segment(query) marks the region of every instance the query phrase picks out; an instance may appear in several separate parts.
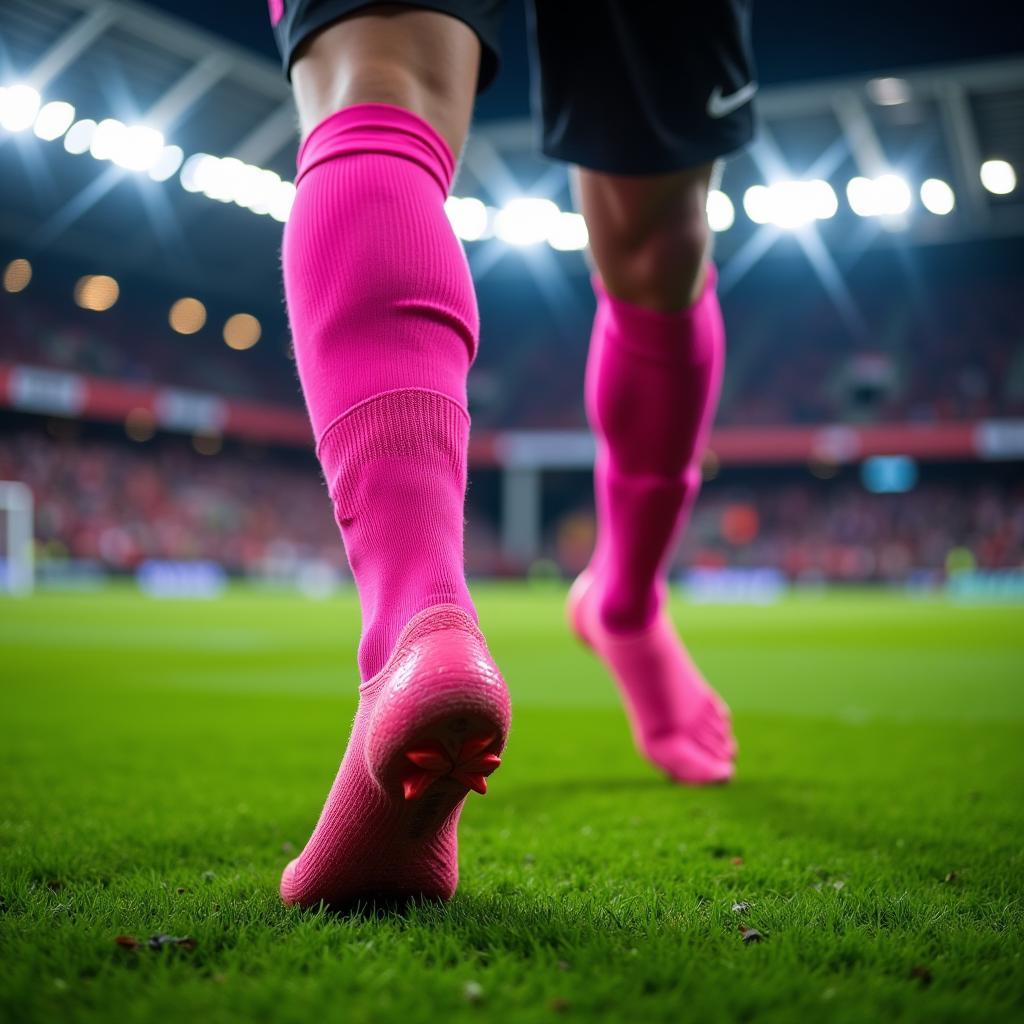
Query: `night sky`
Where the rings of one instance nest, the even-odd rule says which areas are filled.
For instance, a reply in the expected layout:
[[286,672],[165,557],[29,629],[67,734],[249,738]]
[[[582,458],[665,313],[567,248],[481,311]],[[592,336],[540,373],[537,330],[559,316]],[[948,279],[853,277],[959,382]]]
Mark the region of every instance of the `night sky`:
[[[969,5],[959,0],[858,0],[857,4],[822,0],[810,4],[786,0],[755,0],[755,47],[761,83],[768,85],[839,75],[891,70],[939,62],[973,60],[1024,53],[1024,20],[1018,2],[977,2]],[[263,0],[149,0],[153,4],[270,58],[277,58]],[[498,80],[480,100],[477,113],[481,117],[524,116],[529,110],[524,0],[509,0],[504,29],[503,70]]]

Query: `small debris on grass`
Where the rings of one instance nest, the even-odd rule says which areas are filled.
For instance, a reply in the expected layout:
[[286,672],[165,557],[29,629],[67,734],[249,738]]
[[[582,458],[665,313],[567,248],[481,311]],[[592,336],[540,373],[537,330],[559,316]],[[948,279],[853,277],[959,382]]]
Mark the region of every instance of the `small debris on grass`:
[[154,951],[159,951],[165,946],[172,946],[189,951],[196,949],[199,943],[192,937],[179,937],[161,933],[149,937],[145,942],[133,936],[124,934],[116,936],[114,941],[119,947],[129,950],[137,950],[145,946]]
[[833,889],[838,891],[843,889],[846,883],[842,880],[834,880],[831,884]]
[[920,983],[921,987],[927,987],[932,983],[933,977],[931,970],[927,966],[921,965],[915,965],[910,972],[910,977]]
[[181,895],[190,892],[189,888],[182,886],[176,887],[176,894]]
[[753,927],[740,926],[739,930],[743,943],[748,944],[759,943],[765,940],[765,936],[759,931]]
[[151,950],[159,950],[166,946],[172,946],[191,951],[197,948],[198,943],[196,939],[192,937],[178,937],[162,933],[151,936],[148,940],[147,944]]
[[484,999],[484,991],[481,985],[473,980],[465,983],[463,990],[463,995],[466,1001],[471,1004],[478,1004]]
[[744,864],[744,858],[740,856],[735,856],[731,858],[730,863],[735,866],[739,866]]
[[750,909],[751,905],[748,901],[738,901],[732,905],[731,909],[733,913],[739,914],[744,913]]
[[556,965],[559,970],[564,972],[570,970],[570,965],[568,961],[564,960],[558,960]]
[[552,1011],[556,1013],[565,1013],[571,1006],[569,1000],[563,997],[555,997],[550,1000],[549,1006]]
[[960,880],[960,876],[958,872],[954,870],[949,872],[944,878],[944,884],[957,884]]
[[202,880],[208,883],[213,881],[217,875],[212,870],[208,870],[202,873]]
[[281,851],[284,853],[290,853],[294,852],[295,848],[294,844],[290,841],[284,841],[281,846]]

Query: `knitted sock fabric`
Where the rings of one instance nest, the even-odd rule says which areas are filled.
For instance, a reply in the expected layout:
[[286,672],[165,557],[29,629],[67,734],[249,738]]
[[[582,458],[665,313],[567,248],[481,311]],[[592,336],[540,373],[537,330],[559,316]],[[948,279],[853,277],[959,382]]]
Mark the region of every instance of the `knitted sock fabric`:
[[690,309],[667,314],[641,308],[609,295],[595,277],[594,286],[599,301],[587,364],[586,397],[588,415],[598,443],[595,477],[598,537],[591,569],[601,581],[600,618],[608,629],[621,632],[640,630],[652,623],[660,606],[660,578],[700,487],[701,459],[717,403],[724,360],[724,329],[716,294],[714,268],[708,266],[704,290]]
[[402,628],[417,612],[436,604],[455,605],[476,616],[464,580],[462,535],[469,419],[466,409],[466,377],[478,343],[478,316],[467,260],[443,209],[455,161],[443,138],[426,122],[408,111],[385,104],[360,104],[335,113],[316,127],[299,150],[296,200],[285,230],[283,256],[285,287],[298,367],[320,459],[360,597],[364,620],[358,659],[363,680],[373,677],[386,661]]

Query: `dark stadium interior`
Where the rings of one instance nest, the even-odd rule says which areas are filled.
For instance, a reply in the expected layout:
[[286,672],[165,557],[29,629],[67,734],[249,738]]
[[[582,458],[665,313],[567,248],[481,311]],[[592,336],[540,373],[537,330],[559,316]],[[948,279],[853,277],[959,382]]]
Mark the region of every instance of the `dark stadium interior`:
[[[978,566],[1019,566],[1022,546],[1016,463],[969,462],[964,440],[978,424],[1024,417],[1024,248],[1021,194],[961,197],[948,218],[920,212],[897,226],[859,215],[845,203],[807,232],[761,229],[739,210],[741,193],[767,174],[756,151],[728,162],[721,187],[736,206],[735,222],[716,237],[730,354],[718,422],[722,445],[677,564],[768,565],[794,578],[904,579],[943,568],[950,552],[968,548]],[[279,223],[171,186],[140,182],[86,158],[48,150],[30,134],[1,142],[0,261],[31,259],[30,286],[0,293],[0,364],[86,375],[106,397],[84,417],[22,402],[4,414],[1,477],[33,481],[41,509],[43,561],[65,556],[124,573],[147,557],[215,559],[234,572],[257,572],[270,550],[298,551],[336,566],[344,561],[309,445],[279,278]],[[502,533],[504,482],[493,452],[504,431],[586,431],[581,385],[594,298],[580,252],[505,246],[492,239],[467,244],[482,313],[482,345],[468,385],[475,429],[466,557],[475,574],[522,573],[535,558],[554,559],[564,575],[577,571],[592,536],[589,477],[573,460],[545,462],[533,550],[511,549]],[[1014,73],[1000,58],[1020,48],[1020,19],[1000,8],[967,40],[952,8],[917,5],[930,26],[926,44],[910,18],[891,20],[883,3],[818,12],[816,21],[794,5],[763,5],[755,22],[767,135],[795,174],[820,173],[837,183],[858,172],[863,156],[837,126],[823,79],[862,84],[878,71],[921,64],[920,96],[909,103],[868,105],[873,130],[892,163],[913,180],[935,175],[960,180],[940,89],[926,75],[945,61],[981,60],[972,82]],[[175,136],[188,150],[227,153],[270,131],[264,166],[289,179],[294,149],[284,84],[275,78],[271,35],[245,5],[189,2],[154,5],[209,32],[196,46],[230,39],[249,79],[221,76],[180,113]],[[497,204],[513,184],[571,208],[565,170],[538,157],[524,120],[529,111],[528,59],[522,4],[511,3],[504,23],[504,73],[477,107],[476,128],[454,192]],[[189,68],[192,26],[172,46],[138,45],[135,24],[113,27],[47,85],[47,95],[72,97],[82,113],[132,115],[150,108]],[[770,457],[745,450],[760,429],[926,428],[938,424],[961,429],[960,441],[919,454],[920,481],[905,494],[873,494],[864,489],[852,454]],[[1019,91],[978,89],[969,102],[979,144],[1024,166]],[[159,390],[179,389],[182,403],[245,403],[245,430],[194,427],[195,438],[162,430],[147,410]],[[17,0],[0,58],[25,67],[73,17],[73,9]],[[115,274],[121,289],[116,304],[101,313],[75,306],[76,280],[93,273]],[[262,328],[258,344],[241,352],[223,345],[220,327],[239,311],[256,315]],[[185,335],[167,325],[170,304],[188,293],[205,303],[206,326]],[[750,506],[757,528],[727,537],[734,510]],[[839,52],[808,44],[828,27],[845,40]],[[847,543],[871,556],[843,564],[834,552]],[[890,437],[879,451],[900,454],[899,441]],[[135,423],[132,394],[145,407]],[[157,508],[162,528],[146,526]]]

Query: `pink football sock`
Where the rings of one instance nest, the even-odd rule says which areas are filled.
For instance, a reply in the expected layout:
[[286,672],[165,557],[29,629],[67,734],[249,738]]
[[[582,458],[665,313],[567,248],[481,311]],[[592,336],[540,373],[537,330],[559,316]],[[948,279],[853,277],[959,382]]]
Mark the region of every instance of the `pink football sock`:
[[360,104],[333,114],[313,130],[299,151],[298,191],[284,236],[283,259],[287,299],[298,367],[320,458],[359,593],[364,618],[359,660],[364,680],[375,675],[386,660],[401,629],[416,612],[435,604],[455,604],[474,614],[463,572],[463,514],[469,422],[466,410],[466,376],[477,346],[478,316],[468,263],[443,209],[455,162],[444,140],[427,122],[405,110],[385,104]]
[[296,358],[322,466],[364,612],[359,661],[364,683],[349,745],[315,831],[304,850],[285,870],[280,893],[289,904],[343,903],[380,896],[451,896],[457,876],[456,826],[468,789],[484,792],[508,735],[508,694],[477,627],[463,572],[463,513],[469,421],[466,409],[466,376],[478,342],[477,310],[468,265],[443,208],[455,163],[446,143],[429,124],[410,112],[384,104],[362,104],[337,112],[314,129],[300,149],[296,200],[284,234],[283,266]]
[[598,533],[594,557],[572,590],[569,609],[572,626],[605,660],[624,693],[634,734],[643,753],[674,777],[692,783],[728,778],[735,749],[725,705],[705,682],[682,645],[664,610],[664,576],[673,545],[685,523],[700,486],[700,464],[720,390],[724,351],[724,331],[715,289],[715,270],[709,264],[702,293],[692,307],[678,313],[665,314],[641,308],[609,295],[595,277],[598,304],[588,361],[586,391],[588,415],[598,440],[595,479]]

